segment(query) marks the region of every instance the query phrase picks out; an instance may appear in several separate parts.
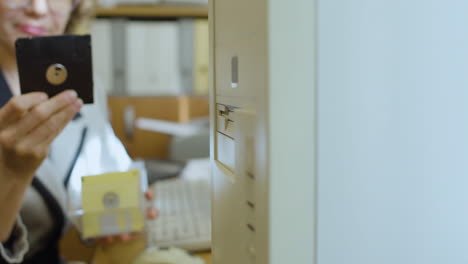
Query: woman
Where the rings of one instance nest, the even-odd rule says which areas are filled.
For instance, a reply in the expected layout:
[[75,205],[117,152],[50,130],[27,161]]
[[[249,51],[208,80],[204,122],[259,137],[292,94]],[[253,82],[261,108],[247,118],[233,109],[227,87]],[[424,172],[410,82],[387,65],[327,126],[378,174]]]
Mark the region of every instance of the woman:
[[[21,95],[15,55],[14,41],[20,37],[55,35],[74,32],[76,26],[90,19],[92,4],[91,0],[0,0],[0,237],[0,263],[45,263],[52,264],[61,263],[57,245],[59,239],[69,225],[66,216],[68,187],[81,176],[128,169],[131,162],[124,149],[113,133],[104,114],[105,103],[97,97],[95,105],[85,106],[73,91],[66,91],[52,98],[38,92]],[[154,209],[148,212],[150,217],[156,217]]]

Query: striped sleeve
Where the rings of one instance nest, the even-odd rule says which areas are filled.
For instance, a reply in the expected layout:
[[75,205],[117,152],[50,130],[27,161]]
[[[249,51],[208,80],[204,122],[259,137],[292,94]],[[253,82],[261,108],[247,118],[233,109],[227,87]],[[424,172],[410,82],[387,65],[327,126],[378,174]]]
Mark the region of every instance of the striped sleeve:
[[4,243],[0,243],[0,256],[8,263],[20,263],[23,261],[24,255],[28,252],[29,248],[29,244],[27,240],[27,230],[20,216],[18,216],[14,227],[8,241]]

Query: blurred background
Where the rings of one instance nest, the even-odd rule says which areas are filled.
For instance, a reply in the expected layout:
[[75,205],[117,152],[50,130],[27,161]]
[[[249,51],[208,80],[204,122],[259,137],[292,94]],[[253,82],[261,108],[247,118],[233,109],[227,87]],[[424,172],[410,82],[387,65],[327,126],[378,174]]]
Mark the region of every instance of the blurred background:
[[102,87],[108,95],[109,117],[116,134],[124,144],[132,158],[148,158],[182,160],[192,157],[208,156],[208,131],[207,124],[197,123],[206,126],[206,131],[202,129],[196,133],[172,133],[172,129],[159,134],[157,126],[153,131],[137,127],[137,119],[144,118],[187,124],[192,120],[208,120],[209,111],[208,106],[208,13],[207,0],[150,0],[102,0],[97,2],[96,18],[90,29],[93,41],[93,67],[96,85]]
[[[209,153],[208,63],[209,59],[208,12],[208,0],[101,0],[96,2],[96,17],[91,25],[82,25],[78,34],[92,34],[93,68],[95,89],[105,89],[108,108],[108,115],[116,135],[122,141],[132,159],[145,160],[150,184],[155,182],[157,177],[175,176],[192,160],[207,160]],[[145,239],[140,239],[127,243],[114,245],[112,249],[93,245],[83,245],[76,230],[72,229],[62,241],[61,252],[67,259],[99,263],[127,263],[146,246]],[[208,196],[200,198],[209,208],[208,176],[207,169],[197,167],[196,171],[205,172],[201,180],[197,180],[197,187],[202,182],[204,188],[196,193],[204,192]],[[192,182],[178,177],[179,179],[165,182],[159,186],[174,189]],[[209,229],[209,209],[208,207],[200,224]],[[166,210],[190,211],[186,208],[180,208],[172,204]],[[161,209],[161,204],[156,204],[161,210],[161,220],[169,213]],[[157,200],[161,203],[169,199],[159,196]],[[177,200],[186,199],[184,195],[178,193]],[[157,231],[160,238],[162,226]]]

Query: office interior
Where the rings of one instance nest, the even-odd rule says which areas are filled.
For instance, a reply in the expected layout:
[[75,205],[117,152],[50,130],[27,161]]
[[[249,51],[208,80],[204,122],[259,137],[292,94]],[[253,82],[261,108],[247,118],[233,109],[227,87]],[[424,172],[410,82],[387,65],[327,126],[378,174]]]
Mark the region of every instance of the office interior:
[[[208,78],[209,43],[208,32],[208,1],[155,1],[125,2],[97,1],[96,19],[89,25],[83,25],[78,34],[91,34],[92,40],[93,70],[95,89],[105,89],[107,96],[107,113],[115,133],[133,159],[155,162],[159,174],[171,173],[171,178],[175,172],[163,170],[169,165],[178,165],[180,170],[190,160],[209,160],[209,119]],[[124,243],[115,243],[111,246],[99,246],[83,243],[77,230],[73,227],[61,242],[61,251],[68,260],[79,261],[86,263],[129,263],[148,246],[143,234],[133,241]],[[152,121],[169,123],[169,129],[138,127],[141,118]],[[207,263],[211,262],[209,248],[197,254]],[[154,184],[155,180],[149,173],[148,180],[150,184]],[[190,126],[192,130],[184,129],[183,125]],[[209,176],[209,171],[202,171]]]
[[[184,96],[176,96],[163,109],[173,108],[172,121],[188,123],[209,113],[209,146],[212,187],[212,244],[210,253],[200,253],[206,263],[225,264],[313,264],[466,263],[467,227],[468,215],[465,211],[468,163],[464,162],[468,149],[466,117],[468,42],[465,22],[468,5],[465,1],[313,0],[282,1],[278,0],[210,0],[202,15],[183,12],[183,17],[209,18],[206,65],[209,74],[203,82],[208,83],[208,95],[197,88],[187,97],[187,79],[181,78],[177,89]],[[139,115],[139,107],[151,101],[153,97],[135,87],[135,109],[126,110],[121,100],[128,79],[121,79],[122,69],[116,68],[112,79],[116,94],[109,93],[110,115],[121,127],[114,127],[123,141],[142,135],[149,137],[155,135],[125,126],[125,122]],[[130,244],[101,248],[89,255],[121,260],[139,253],[143,246]],[[171,155],[171,137],[161,134],[159,139],[167,148],[157,155]],[[150,11],[146,6],[144,21],[136,19],[131,34],[138,32],[140,23],[147,22]],[[121,65],[134,65],[133,58],[117,55]],[[128,140],[126,144],[131,154],[140,149],[138,144]],[[145,155],[155,150],[146,144],[151,140],[145,137],[142,143]],[[145,43],[128,43],[111,39],[115,45],[137,46]],[[160,80],[145,79],[139,74],[135,81],[155,83]],[[192,100],[205,100],[205,110],[200,110],[201,103],[191,104]],[[188,24],[186,19],[176,19],[183,29]],[[115,13],[121,19],[124,11],[118,8]],[[106,11],[100,17],[109,18],[113,14]],[[130,17],[135,17],[137,8],[132,7]],[[155,63],[147,66],[156,70],[159,65]],[[180,59],[180,66],[188,61]]]
[[[273,0],[251,2],[243,1],[217,0],[202,4],[172,4],[168,1],[155,5],[136,5],[120,4],[110,7],[105,4],[97,10],[93,49],[101,51],[94,58],[94,69],[108,93],[109,117],[117,135],[133,158],[179,160],[209,158],[209,166],[211,209],[211,248],[192,252],[203,263],[229,264],[312,263],[314,256],[314,178],[311,173],[314,169],[314,125],[313,111],[314,91],[310,86],[314,65],[314,40],[310,25],[314,25],[314,18],[308,14],[315,9],[313,1],[303,1],[290,6],[282,1]],[[144,235],[136,240],[108,245],[84,246],[78,241],[79,234],[72,230],[60,246],[69,259],[102,264],[128,264],[146,252],[147,242]],[[196,133],[182,133],[174,123],[182,124],[184,128],[197,126]],[[303,121],[300,129],[289,130],[297,125],[298,119]],[[299,25],[294,21],[297,15],[305,20]],[[284,21],[295,30],[284,30]],[[302,52],[287,56],[290,52],[299,48]]]

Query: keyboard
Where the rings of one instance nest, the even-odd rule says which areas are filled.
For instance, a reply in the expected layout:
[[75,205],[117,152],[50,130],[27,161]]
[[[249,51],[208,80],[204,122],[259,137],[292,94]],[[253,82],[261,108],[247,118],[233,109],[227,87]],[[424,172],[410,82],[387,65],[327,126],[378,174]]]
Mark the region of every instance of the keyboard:
[[147,240],[149,246],[168,247],[176,247],[192,251],[201,251],[211,249],[211,204],[210,200],[211,194],[210,179],[209,160],[204,159],[190,161],[179,177],[156,181],[151,187],[155,193],[154,205],[160,212],[159,218],[147,222],[148,229]]

